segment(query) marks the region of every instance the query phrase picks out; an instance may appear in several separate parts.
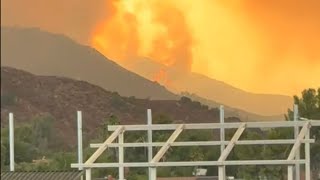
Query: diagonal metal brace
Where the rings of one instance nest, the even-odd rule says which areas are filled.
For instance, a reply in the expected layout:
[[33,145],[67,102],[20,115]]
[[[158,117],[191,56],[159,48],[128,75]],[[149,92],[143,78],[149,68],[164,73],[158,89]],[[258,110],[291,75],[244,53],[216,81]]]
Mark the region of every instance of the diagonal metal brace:
[[246,123],[242,123],[239,127],[230,141],[227,146],[221,154],[218,160],[218,162],[222,162],[225,161],[231,151],[238,140],[242,134],[246,127]]
[[172,134],[167,141],[158,152],[151,161],[151,163],[155,163],[159,162],[159,161],[170,147],[170,146],[176,139],[183,130],[184,126],[184,124],[182,124],[177,127],[177,128]]
[[107,149],[108,145],[110,145],[119,135],[119,134],[123,133],[124,129],[124,127],[123,126],[119,126],[107,139],[95,152],[85,163],[86,164],[90,164],[94,163],[99,156]]
[[311,126],[310,122],[306,122],[302,128],[296,140],[296,141],[293,146],[287,160],[293,160],[295,156],[297,150],[300,146],[306,134],[309,130]]

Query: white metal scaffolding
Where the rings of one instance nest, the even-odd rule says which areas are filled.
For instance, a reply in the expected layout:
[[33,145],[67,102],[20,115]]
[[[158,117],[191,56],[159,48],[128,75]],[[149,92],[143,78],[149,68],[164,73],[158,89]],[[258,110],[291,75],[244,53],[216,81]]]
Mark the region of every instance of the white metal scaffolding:
[[[238,165],[288,165],[288,180],[298,180],[299,172],[294,171],[294,167],[299,170],[298,166],[305,165],[305,179],[310,180],[310,143],[314,143],[315,139],[310,139],[310,135],[309,131],[312,126],[320,126],[320,120],[296,121],[288,121],[266,122],[241,122],[225,123],[223,107],[221,105],[220,110],[220,123],[207,123],[185,124],[152,124],[151,109],[147,111],[148,122],[147,125],[114,125],[108,126],[108,130],[114,132],[101,144],[91,144],[91,148],[98,148],[92,156],[84,163],[77,163],[71,164],[71,168],[84,168],[86,172],[86,180],[91,180],[91,168],[106,168],[115,167],[119,168],[119,179],[124,180],[124,167],[147,167],[149,171],[149,180],[156,180],[157,176],[157,167],[174,166],[218,166],[218,170],[219,180],[226,180],[226,175],[225,166]],[[293,144],[290,154],[287,159],[263,160],[226,160],[229,154],[235,145],[265,145],[268,144]],[[179,146],[208,146],[212,146],[216,145],[221,147],[221,154],[217,161],[191,161],[169,162],[160,162],[160,160],[170,147]],[[279,128],[281,127],[291,127],[295,129],[295,139],[256,140],[238,140],[246,128]],[[220,141],[203,141],[181,142],[174,142],[183,130],[191,130],[220,129]],[[124,147],[148,147],[148,162],[124,162]],[[95,163],[96,159],[109,147],[117,147],[119,152],[119,163]],[[124,131],[148,131],[148,142],[124,143]],[[159,130],[173,130],[173,132],[166,142],[152,142],[152,132]],[[225,141],[225,129],[237,129],[230,141]],[[300,149],[303,142],[305,145],[305,155],[304,159],[300,159]],[[159,151],[153,157],[152,147],[161,147]],[[113,142],[118,136],[118,144]]]

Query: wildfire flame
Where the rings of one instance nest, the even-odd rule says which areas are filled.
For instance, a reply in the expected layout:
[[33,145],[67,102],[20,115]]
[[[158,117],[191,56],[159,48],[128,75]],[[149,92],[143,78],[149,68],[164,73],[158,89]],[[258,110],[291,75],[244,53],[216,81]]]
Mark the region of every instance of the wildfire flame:
[[154,75],[152,79],[157,82],[161,84],[168,84],[168,76],[165,70],[163,69],[162,69]]

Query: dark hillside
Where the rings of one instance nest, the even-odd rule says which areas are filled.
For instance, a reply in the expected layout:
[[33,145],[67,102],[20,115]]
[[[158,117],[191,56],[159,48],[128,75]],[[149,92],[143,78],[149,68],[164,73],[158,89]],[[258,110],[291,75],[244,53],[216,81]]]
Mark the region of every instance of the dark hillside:
[[[55,120],[55,125],[60,131],[59,133],[64,136],[65,141],[75,144],[76,140],[76,111],[79,110],[83,111],[83,120],[84,132],[91,136],[95,134],[98,127],[103,121],[112,115],[114,115],[119,119],[121,124],[141,124],[146,123],[146,109],[151,108],[154,117],[164,115],[180,122],[192,123],[207,122],[219,122],[219,112],[217,108],[210,109],[198,102],[194,102],[187,98],[182,98],[178,101],[174,100],[159,100],[137,99],[133,97],[122,97],[114,92],[109,92],[99,87],[83,81],[79,81],[66,78],[47,76],[37,76],[27,72],[7,67],[1,67],[1,97],[7,101],[2,101],[1,110],[1,119],[2,125],[6,125],[9,112],[13,112],[15,117],[15,122],[27,122],[31,119],[36,116],[47,114],[51,115]],[[237,121],[240,119],[234,118],[230,118],[226,121]]]

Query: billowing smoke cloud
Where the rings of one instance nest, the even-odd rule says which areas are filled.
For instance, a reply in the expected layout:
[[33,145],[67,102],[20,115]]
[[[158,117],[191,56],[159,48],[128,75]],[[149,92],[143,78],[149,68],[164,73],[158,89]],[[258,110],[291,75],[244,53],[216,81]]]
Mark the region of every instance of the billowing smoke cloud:
[[195,2],[190,0],[178,0],[174,1],[164,0],[160,2],[151,0],[123,0],[117,2],[117,11],[112,18],[105,21],[106,26],[97,28],[100,32],[93,35],[99,38],[99,44],[105,44],[105,48],[100,48],[106,55],[118,60],[122,60],[124,65],[131,63],[135,56],[145,56],[163,64],[182,70],[199,72],[250,91],[289,94],[298,93],[302,88],[319,85],[320,81],[316,78],[320,73],[320,1],[316,0],[303,1],[299,0],[250,0],[228,1],[220,0],[216,1],[204,0]]
[[302,88],[319,86],[320,82],[320,60],[320,1],[316,0],[261,0],[215,1],[206,0],[184,7],[188,13],[186,13],[187,21],[192,31],[193,36],[197,43],[193,44],[195,50],[193,53],[193,70],[230,83],[237,86],[251,91],[260,92],[291,94],[300,92]]
[[156,16],[155,21],[160,24],[165,28],[165,33],[160,36],[156,38],[152,45],[152,50],[149,56],[155,59],[162,54],[164,54],[168,57],[161,58],[159,62],[165,62],[167,65],[176,67],[177,68],[183,70],[191,71],[192,57],[192,36],[190,32],[183,12],[173,6],[161,4],[156,5],[156,9],[155,12]]
[[264,42],[267,46],[265,49],[265,55],[269,54],[273,56],[279,57],[278,60],[287,61],[293,61],[286,58],[289,53],[294,53],[297,55],[303,56],[305,58],[297,58],[294,60],[312,64],[313,63],[319,63],[320,59],[319,60],[320,55],[319,51],[320,45],[320,1],[316,0],[305,0],[307,1],[299,0],[261,0],[254,2],[251,0],[244,0],[242,6],[238,9],[242,9],[242,13],[249,19],[260,34],[265,37],[266,41]]
[[116,9],[113,14],[109,14],[106,21],[97,28],[97,30],[93,34],[93,44],[108,56],[112,58],[121,61],[126,64],[131,62],[134,58],[143,57],[147,57],[167,66],[173,67],[177,69],[190,72],[191,68],[192,52],[191,53],[192,43],[192,38],[187,26],[185,17],[182,11],[176,8],[172,3],[161,1],[114,1],[110,0],[108,6]]
[[291,94],[300,92],[304,88],[318,86],[320,85],[320,0],[236,0],[232,1],[218,0],[203,0],[199,1],[189,0],[101,0],[91,1],[67,0],[48,0],[44,1],[32,0],[3,0],[1,9],[2,13],[1,19],[3,24],[29,26],[39,26],[52,32],[58,32],[66,34],[83,43],[89,43],[95,47],[107,56],[125,66],[129,65],[135,58],[147,57],[164,65],[185,71],[191,71],[198,72],[234,85],[243,89],[256,92]]
[[126,62],[127,59],[135,58],[140,43],[137,28],[138,28],[137,19],[135,15],[131,13],[119,10],[119,1],[111,0],[112,1],[107,1],[108,3],[106,7],[110,10],[107,16],[105,21],[101,22],[93,31],[91,35],[92,39],[92,44],[99,50],[110,58],[114,60],[120,61],[122,63]]

